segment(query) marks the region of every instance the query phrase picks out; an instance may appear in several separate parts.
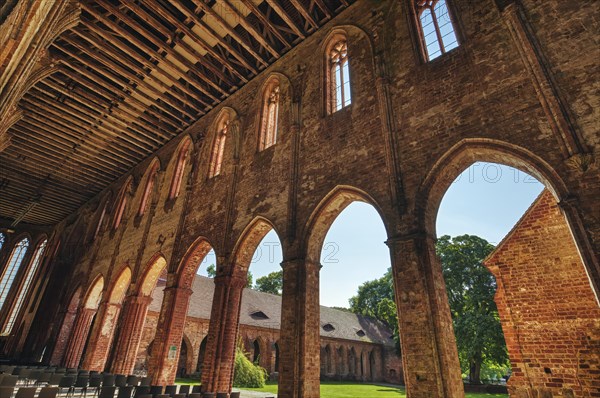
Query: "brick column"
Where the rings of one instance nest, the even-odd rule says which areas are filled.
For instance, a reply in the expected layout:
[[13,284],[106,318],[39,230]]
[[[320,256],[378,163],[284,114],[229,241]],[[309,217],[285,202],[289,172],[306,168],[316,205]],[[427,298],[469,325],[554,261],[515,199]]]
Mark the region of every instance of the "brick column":
[[111,372],[115,374],[132,374],[137,356],[148,309],[150,303],[152,298],[148,296],[130,296],[125,299],[123,309],[122,326],[115,342],[116,346],[114,359],[111,365]]
[[233,371],[238,331],[242,293],[247,281],[247,277],[217,276],[215,280],[215,290],[212,307],[202,377],[202,392],[230,392],[233,384]]
[[282,262],[283,274],[283,290],[280,341],[280,364],[278,396],[282,398],[318,398],[320,394],[320,318],[319,295],[319,280],[320,264],[299,259]]
[[164,289],[164,296],[154,342],[152,350],[152,354],[149,365],[149,374],[152,378],[153,385],[165,385],[174,384],[176,375],[186,317],[190,298],[192,291],[191,289],[172,286]]
[[82,365],[83,369],[98,371],[104,371],[105,366],[109,351],[112,341],[116,323],[122,306],[119,304],[105,302],[100,304],[97,315],[98,321],[94,323]]
[[78,312],[75,322],[67,347],[63,360],[63,366],[70,368],[75,368],[79,366],[84,347],[88,337],[91,325],[97,310],[95,309],[81,308]]
[[76,310],[68,310],[58,315],[59,320],[62,315],[63,321],[61,327],[55,342],[52,354],[50,360],[49,364],[52,366],[59,366],[63,359],[69,341],[69,337],[71,333],[77,314]]
[[464,392],[452,322],[441,266],[435,254],[434,239],[423,234],[391,239],[387,242],[390,248],[400,332],[403,366],[408,397],[413,398],[451,398],[464,397]]

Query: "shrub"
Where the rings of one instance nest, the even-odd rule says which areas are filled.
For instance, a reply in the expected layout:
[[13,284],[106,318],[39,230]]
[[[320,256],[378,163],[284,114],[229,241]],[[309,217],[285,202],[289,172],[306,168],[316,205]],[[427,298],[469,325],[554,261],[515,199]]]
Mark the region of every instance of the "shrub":
[[252,363],[245,354],[242,348],[238,347],[237,346],[236,351],[234,369],[234,379],[233,383],[234,387],[260,388],[265,386],[267,374],[265,369]]

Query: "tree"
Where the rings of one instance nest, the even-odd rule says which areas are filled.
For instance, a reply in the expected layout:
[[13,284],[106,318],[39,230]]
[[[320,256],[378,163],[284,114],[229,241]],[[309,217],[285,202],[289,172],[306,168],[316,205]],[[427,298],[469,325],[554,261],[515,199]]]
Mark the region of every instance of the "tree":
[[277,295],[281,295],[283,286],[283,271],[276,271],[264,276],[257,279],[255,284],[254,289],[261,292],[269,293]]
[[[210,264],[206,269],[208,277],[213,278],[215,278],[217,274],[215,265],[214,264]],[[247,277],[247,283],[246,287],[247,287],[251,288],[253,283],[253,277],[252,273],[248,270]]]
[[392,328],[397,327],[397,317],[390,318],[390,309],[392,309],[395,315],[396,304],[395,306],[393,285],[391,271],[390,267],[383,277],[372,281],[368,281],[359,286],[357,295],[349,298],[350,309],[352,312],[373,317],[382,321]]
[[353,313],[369,316],[379,320],[386,324],[393,331],[393,335],[398,353],[400,353],[399,333],[398,329],[397,308],[395,303],[393,283],[391,268],[389,268],[383,277],[372,281],[368,281],[359,286],[357,295],[349,298],[350,309]]
[[207,269],[206,269],[208,277],[213,278],[216,276],[216,268],[214,264],[209,264],[211,265],[207,266]]
[[445,234],[437,240],[436,250],[441,261],[456,338],[459,357],[463,371],[468,371],[471,383],[481,384],[480,376],[482,365],[486,364],[504,366],[508,365],[508,357],[497,309],[493,299],[496,288],[495,279],[482,263],[486,256],[492,252],[495,247],[484,239],[471,235],[463,235],[452,238]]

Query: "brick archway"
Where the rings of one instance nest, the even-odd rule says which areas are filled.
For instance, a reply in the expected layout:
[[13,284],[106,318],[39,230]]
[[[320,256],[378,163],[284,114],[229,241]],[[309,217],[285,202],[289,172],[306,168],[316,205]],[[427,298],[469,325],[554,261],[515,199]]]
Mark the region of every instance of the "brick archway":
[[112,343],[123,300],[130,285],[132,276],[131,269],[126,265],[117,275],[112,284],[107,296],[106,300],[99,305],[97,314],[85,354],[84,360],[82,366],[86,369],[98,371],[103,371],[105,367],[109,352],[110,347]]
[[129,374],[133,372],[149,305],[151,301],[151,296],[152,292],[156,287],[158,279],[165,269],[167,264],[166,260],[161,253],[156,253],[151,258],[138,285],[135,293],[125,298],[122,311],[121,323],[121,327],[114,346],[114,353],[111,367],[111,371],[116,374]]
[[[160,385],[173,384],[175,380],[180,353],[181,342],[190,298],[192,292],[191,288],[197,270],[205,256],[213,249],[213,245],[203,236],[197,238],[187,251],[174,273],[169,272],[157,328],[153,350],[153,354],[149,364],[149,373],[153,379],[153,383]],[[220,265],[217,256],[217,271]]]
[[49,363],[54,366],[58,365],[62,362],[71,332],[76,318],[77,312],[82,296],[82,287],[78,286],[72,294],[68,305],[63,317],[62,324],[56,340],[54,344],[54,348]]

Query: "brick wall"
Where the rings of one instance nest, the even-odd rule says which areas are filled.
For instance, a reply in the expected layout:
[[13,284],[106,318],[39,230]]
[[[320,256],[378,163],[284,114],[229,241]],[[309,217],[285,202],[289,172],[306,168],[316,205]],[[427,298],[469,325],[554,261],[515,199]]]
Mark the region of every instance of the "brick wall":
[[544,191],[511,232],[486,261],[486,265],[494,274],[498,283],[496,299],[512,367],[512,375],[509,381],[509,389],[512,397],[551,397],[555,396],[576,397],[600,396],[600,310],[584,268],[563,215],[550,192]]

